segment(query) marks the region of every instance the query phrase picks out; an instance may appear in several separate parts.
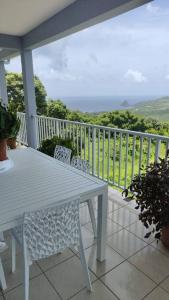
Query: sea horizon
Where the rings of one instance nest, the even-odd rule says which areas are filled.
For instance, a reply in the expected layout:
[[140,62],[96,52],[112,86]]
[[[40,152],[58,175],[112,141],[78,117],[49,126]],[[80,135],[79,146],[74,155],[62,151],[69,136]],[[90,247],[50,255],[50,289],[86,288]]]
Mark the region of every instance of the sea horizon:
[[86,96],[62,97],[56,98],[54,99],[59,99],[64,102],[69,109],[74,110],[78,110],[83,112],[87,112],[91,113],[96,112],[100,112],[116,110],[122,110],[133,107],[137,103],[151,100],[155,100],[164,96],[153,96],[139,95],[137,96]]

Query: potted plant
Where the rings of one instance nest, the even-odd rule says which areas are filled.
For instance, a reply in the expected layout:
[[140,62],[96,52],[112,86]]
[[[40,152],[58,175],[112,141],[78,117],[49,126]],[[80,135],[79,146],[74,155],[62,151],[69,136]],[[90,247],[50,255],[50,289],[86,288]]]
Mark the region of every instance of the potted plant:
[[128,189],[124,191],[126,197],[130,191],[131,195],[131,198],[135,199],[137,204],[136,209],[140,209],[139,218],[146,228],[151,230],[144,236],[147,238],[153,233],[158,241],[160,238],[164,245],[169,248],[169,161],[168,157],[165,159],[160,159],[159,157],[159,162],[155,162],[146,167],[145,172],[140,175],[136,175]]
[[17,131],[19,126],[20,126],[19,121],[16,115],[16,113],[13,113],[7,110],[9,109],[3,104],[1,100],[0,101],[0,161],[8,160],[7,159],[7,139],[15,136],[16,132]]

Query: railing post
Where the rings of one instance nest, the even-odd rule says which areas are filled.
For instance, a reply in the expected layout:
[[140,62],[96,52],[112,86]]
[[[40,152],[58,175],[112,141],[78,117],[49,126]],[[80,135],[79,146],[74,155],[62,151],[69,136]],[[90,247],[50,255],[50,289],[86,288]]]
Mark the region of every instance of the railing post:
[[36,131],[35,117],[32,117],[36,115],[36,103],[35,96],[34,77],[33,70],[32,51],[30,50],[23,49],[22,48],[21,53],[22,70],[23,76],[24,92],[24,96],[26,112],[26,120],[27,136],[28,146],[29,146],[36,149],[37,148]]
[[94,126],[92,129],[92,175],[95,175],[95,168],[96,164],[95,159],[95,149],[96,135],[96,129]]

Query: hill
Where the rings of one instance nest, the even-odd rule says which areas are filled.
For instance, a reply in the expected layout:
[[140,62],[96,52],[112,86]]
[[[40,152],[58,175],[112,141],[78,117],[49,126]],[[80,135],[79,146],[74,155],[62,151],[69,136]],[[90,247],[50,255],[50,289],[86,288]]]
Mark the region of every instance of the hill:
[[142,115],[146,117],[149,117],[160,120],[161,121],[169,121],[169,97],[164,97],[155,100],[147,101],[138,103],[131,108],[131,111],[140,115]]

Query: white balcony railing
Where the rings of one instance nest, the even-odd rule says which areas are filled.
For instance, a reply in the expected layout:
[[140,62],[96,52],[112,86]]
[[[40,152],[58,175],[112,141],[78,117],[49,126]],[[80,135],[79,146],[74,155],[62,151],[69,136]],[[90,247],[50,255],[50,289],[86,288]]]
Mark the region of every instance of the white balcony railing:
[[[106,181],[111,184],[120,188],[125,188],[130,183],[134,176],[134,174],[140,174],[142,166],[145,166],[161,157],[165,157],[167,149],[169,148],[169,137],[132,131],[95,125],[90,124],[39,116],[34,116],[36,125],[37,143],[39,148],[41,141],[52,137],[56,135],[65,138],[71,138],[77,150],[78,155],[82,158],[90,161],[92,174]],[[25,114],[19,112],[18,115],[21,120],[21,128],[18,137],[18,141],[27,145],[26,129]]]

